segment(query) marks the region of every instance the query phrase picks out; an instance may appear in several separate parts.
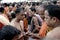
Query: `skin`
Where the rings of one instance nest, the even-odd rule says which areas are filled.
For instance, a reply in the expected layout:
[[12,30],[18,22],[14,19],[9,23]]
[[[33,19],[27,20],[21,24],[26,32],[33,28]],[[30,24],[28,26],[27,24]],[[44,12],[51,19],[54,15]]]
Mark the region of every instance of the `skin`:
[[[18,13],[18,14],[16,14],[16,19],[15,22],[17,23],[13,25],[16,25],[16,28],[18,26],[18,30],[19,28],[22,29],[22,27],[19,25],[20,20],[23,20],[24,19],[23,13]],[[22,35],[22,33],[20,35],[16,35],[13,39],[13,40],[17,40],[19,39],[22,40],[20,36]],[[22,30],[20,30],[22,32]],[[19,26],[20,26],[20,27]],[[21,28],[20,27],[21,27]],[[23,34],[24,35],[24,34]]]
[[50,17],[48,11],[46,9],[45,14],[45,21],[49,27],[53,27],[54,28],[58,25],[60,24],[60,20],[55,17]]
[[[52,17],[52,19],[49,15],[48,11],[46,9],[45,14],[45,20],[44,20],[47,24],[48,26],[53,28],[53,29],[60,25],[60,20],[55,17]],[[42,38],[38,35],[40,34],[36,34],[30,33],[30,35],[33,35],[30,37]]]
[[59,5],[60,7],[60,0],[58,0],[56,5]]
[[42,7],[38,7],[40,8],[37,8],[36,12],[40,15],[43,20],[44,20],[44,13],[45,9]]
[[57,30],[60,30],[60,20],[58,18],[49,16],[48,10],[46,10],[45,13],[45,22],[46,22],[48,26],[53,28],[53,30],[51,30],[51,31],[47,33],[46,38],[45,36],[44,40],[60,40],[59,36],[60,37],[59,33],[60,35],[60,31]]
[[[38,32],[37,34],[36,34],[28,32],[28,36],[29,35],[31,36],[29,37],[36,38],[40,39],[41,38]],[[44,9],[39,11],[37,9],[37,11],[39,14],[42,13],[40,14],[44,14]],[[34,13],[36,12],[32,12],[32,15],[36,14]],[[41,26],[36,25],[36,27],[40,28],[39,27]],[[37,19],[35,18],[36,19],[35,21],[35,23]]]

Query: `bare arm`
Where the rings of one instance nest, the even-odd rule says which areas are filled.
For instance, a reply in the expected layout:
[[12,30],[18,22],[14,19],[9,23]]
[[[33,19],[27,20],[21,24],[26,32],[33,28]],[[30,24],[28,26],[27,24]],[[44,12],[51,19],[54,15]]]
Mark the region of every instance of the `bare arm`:
[[30,37],[40,39],[40,38],[39,34],[30,33],[29,35]]

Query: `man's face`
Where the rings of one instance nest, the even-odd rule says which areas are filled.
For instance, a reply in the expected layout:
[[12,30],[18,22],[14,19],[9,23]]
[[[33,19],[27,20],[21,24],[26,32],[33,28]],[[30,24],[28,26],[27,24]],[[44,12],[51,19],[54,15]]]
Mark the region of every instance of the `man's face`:
[[43,9],[39,11],[39,14],[43,20],[44,18],[44,9]]
[[24,18],[23,15],[23,13],[19,13],[17,16],[18,19],[21,20]]
[[24,17],[23,14],[20,14],[19,17],[22,21]]
[[44,8],[40,7],[36,9],[36,12],[40,14],[40,15],[45,13],[43,12],[45,11]]
[[36,9],[36,13],[37,13],[42,17],[40,18],[44,19],[44,10],[45,12],[44,8],[40,7],[39,9]]
[[48,26],[50,26],[50,27],[54,25],[55,23],[53,19],[53,18],[50,17],[48,11],[46,9],[45,14],[45,19],[44,19]]
[[57,5],[60,5],[60,0],[58,0],[57,3]]

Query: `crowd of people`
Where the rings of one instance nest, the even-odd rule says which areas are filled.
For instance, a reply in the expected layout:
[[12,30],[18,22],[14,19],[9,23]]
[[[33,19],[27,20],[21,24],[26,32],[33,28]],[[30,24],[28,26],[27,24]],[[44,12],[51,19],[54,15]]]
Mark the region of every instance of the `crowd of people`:
[[34,39],[35,40],[60,40],[60,30],[59,32],[60,28],[60,0],[56,1],[46,2],[26,2],[12,3],[0,3],[0,40],[28,40],[30,39],[28,38],[33,38],[31,39],[30,40]]

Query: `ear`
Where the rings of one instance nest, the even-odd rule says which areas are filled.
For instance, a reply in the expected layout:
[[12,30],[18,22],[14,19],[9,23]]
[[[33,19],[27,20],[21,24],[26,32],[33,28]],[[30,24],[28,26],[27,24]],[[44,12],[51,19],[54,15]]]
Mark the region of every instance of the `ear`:
[[55,17],[53,17],[52,20],[54,23],[57,22],[57,18]]

